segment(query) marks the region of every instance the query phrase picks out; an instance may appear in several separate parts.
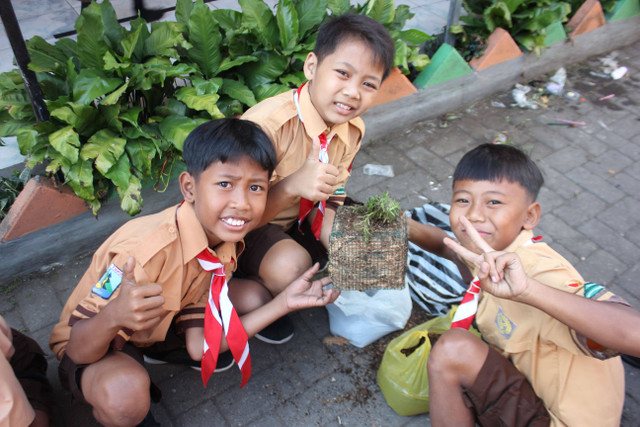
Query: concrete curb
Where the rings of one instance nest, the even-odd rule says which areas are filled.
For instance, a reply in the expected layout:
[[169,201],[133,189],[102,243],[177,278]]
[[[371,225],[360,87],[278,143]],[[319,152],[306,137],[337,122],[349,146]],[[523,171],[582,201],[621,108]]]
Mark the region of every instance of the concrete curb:
[[[584,60],[640,41],[640,15],[629,18],[611,23],[575,37],[552,45],[538,57],[532,54],[524,55],[477,72],[433,86],[429,86],[415,93],[393,101],[373,107],[363,116],[367,129],[364,143],[423,121],[463,107],[498,92],[506,90],[519,82],[525,82],[537,76],[557,70],[560,66]],[[102,206],[97,220],[89,211],[66,221],[10,241],[0,243],[0,280],[48,269],[52,265],[63,264],[80,254],[95,250],[111,233],[131,217],[122,211],[116,199]],[[176,179],[174,179],[165,193],[156,193],[151,189],[143,190],[144,214],[154,213],[182,200]]]

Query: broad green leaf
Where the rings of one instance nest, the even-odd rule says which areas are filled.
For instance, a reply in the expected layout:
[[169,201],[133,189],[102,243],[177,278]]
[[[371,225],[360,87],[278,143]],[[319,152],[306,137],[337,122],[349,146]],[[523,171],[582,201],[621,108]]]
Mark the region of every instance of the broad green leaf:
[[163,56],[178,59],[179,57],[176,47],[181,46],[188,49],[189,45],[185,40],[179,29],[178,24],[174,22],[153,22],[151,28],[151,35],[145,40],[144,49],[145,56]]
[[80,157],[85,160],[88,159],[95,159],[95,165],[97,170],[104,174],[110,170],[118,161],[124,152],[126,139],[118,137],[116,134],[106,129],[103,129],[94,134],[82,147],[80,153]]
[[30,69],[36,72],[50,72],[64,76],[66,72],[67,57],[55,46],[51,45],[39,36],[35,36],[27,41],[26,44],[30,59],[29,68]]
[[245,64],[245,65],[241,67],[241,73],[245,78],[250,88],[253,89],[260,85],[271,83],[277,79],[285,70],[289,62],[288,57],[279,54],[275,52],[263,52],[256,52],[255,57],[258,58],[257,62]]
[[127,109],[122,112],[119,116],[120,120],[130,124],[137,127],[138,125],[138,119],[139,115],[142,110],[141,107],[136,106]]
[[350,7],[350,0],[328,0],[328,7],[331,12],[332,16],[339,16],[349,11]]
[[325,17],[328,4],[328,0],[300,0],[294,3],[295,5],[298,17],[298,32],[299,34],[298,41],[310,30],[322,23],[324,17]]
[[126,81],[121,87],[114,91],[103,99],[100,104],[107,105],[113,105],[117,103],[122,95],[124,94],[127,89],[129,85],[129,81]]
[[192,0],[177,0],[176,5],[175,12],[176,20],[181,23],[188,25],[189,19],[191,15],[193,8],[194,4]]
[[209,94],[213,94],[217,93],[223,82],[222,78],[204,79],[197,77],[193,77],[191,80],[192,85],[196,90],[197,95]]
[[111,180],[116,186],[116,187],[127,188],[129,183],[129,180],[131,176],[131,167],[129,159],[127,155],[122,155],[117,160],[107,172],[103,172],[103,175]]
[[214,76],[222,59],[220,49],[222,42],[222,36],[218,25],[210,9],[202,3],[197,3],[189,20],[189,41],[192,46],[187,52],[190,59],[200,66],[200,70],[208,79]]
[[[39,84],[45,100],[48,99],[55,99],[68,96],[70,93],[69,87],[66,80],[58,75],[51,73],[38,73],[37,75]],[[68,78],[74,78],[75,72],[72,70]]]
[[525,0],[502,0],[506,5],[510,13],[513,14],[518,8]]
[[50,110],[50,116],[55,118],[69,125],[74,126],[77,120],[77,116],[73,110],[69,105],[64,105],[64,106]]
[[[32,127],[34,120],[22,119],[24,120],[14,120],[5,117],[10,115],[8,111],[0,111],[0,137],[16,136],[19,130],[26,127],[32,130]],[[2,146],[1,142],[0,146]]]
[[254,35],[263,41],[268,48],[272,48],[278,45],[278,29],[272,12],[267,4],[262,0],[238,0],[242,10],[243,25],[251,29]]
[[32,124],[35,120],[32,106],[23,105],[21,106],[14,106],[10,107],[8,111],[10,118],[10,120],[15,121],[29,120],[29,123]]
[[408,61],[413,67],[416,71],[423,71],[426,66],[430,64],[430,58],[425,54],[419,53],[419,49],[416,47],[416,52],[412,52],[408,59]]
[[65,57],[65,58],[69,58],[77,55],[77,43],[75,39],[69,38],[59,38],[55,43],[55,45],[58,49]]
[[398,33],[398,37],[403,41],[411,45],[416,46],[420,46],[428,40],[433,39],[433,37],[419,30],[415,29],[409,29],[411,30],[402,31]]
[[147,140],[143,138],[128,140],[125,147],[127,153],[134,167],[145,175],[151,175],[151,169],[152,161],[156,154],[155,146]]
[[415,13],[412,13],[408,5],[401,4],[395,9],[394,18],[394,22],[388,27],[390,31],[398,30],[399,31],[403,29],[407,21],[414,17]]
[[23,91],[19,91],[7,93],[0,91],[0,107],[8,107],[16,105],[31,105],[30,99],[27,94],[27,93]]
[[32,127],[24,127],[17,130],[16,140],[21,154],[24,155],[31,153],[38,142],[37,138],[38,134],[37,130]]
[[298,17],[296,9],[292,0],[279,0],[276,13],[276,19],[280,37],[280,41],[282,48],[284,54],[290,54],[297,43],[299,27]]
[[119,87],[124,82],[120,79],[107,77],[97,70],[91,69],[83,69],[77,76],[73,89],[73,95],[76,102],[87,104],[92,103],[95,99],[105,95]]
[[293,73],[289,73],[282,76],[278,79],[280,83],[290,89],[293,87],[298,87],[302,85],[306,80],[306,78],[303,71]]
[[117,188],[121,201],[121,209],[128,213],[131,217],[139,213],[143,205],[143,200],[141,196],[141,184],[138,178],[130,174],[130,179],[128,185],[124,188]]
[[[212,118],[222,118],[222,115],[215,104],[219,98],[218,94],[197,95],[195,87],[183,87],[176,92],[176,98],[189,107],[197,111],[207,111]],[[161,128],[162,130],[162,123]]]
[[104,39],[104,27],[100,10],[98,5],[94,3],[83,10],[82,14],[77,18],[75,27],[77,32],[77,51],[81,67],[87,69],[102,69],[103,65],[103,58],[104,54],[109,48]]
[[160,123],[160,130],[163,136],[176,148],[181,151],[184,141],[191,131],[200,124],[201,121],[182,116],[169,116]]
[[121,43],[123,51],[123,59],[128,60],[133,59],[138,61],[141,60],[145,42],[150,34],[145,21],[140,18],[131,22],[131,29],[123,38]]
[[75,131],[72,126],[67,126],[55,132],[54,132],[49,135],[49,141],[52,147],[66,158],[72,162],[77,162],[78,158],[80,143],[78,135]]
[[571,10],[570,4],[561,2],[553,4],[550,8],[540,8],[536,9],[533,18],[523,27],[531,31],[538,32],[545,29],[554,22],[563,22],[567,20],[567,17]]
[[365,14],[386,26],[391,25],[394,19],[395,9],[394,0],[369,0],[366,7]]
[[84,161],[76,162],[68,168],[64,168],[65,175],[67,179],[67,184],[69,184],[77,195],[90,203],[95,199],[93,181],[93,170],[91,162],[92,161],[86,160]]
[[485,24],[489,32],[493,32],[497,27],[502,27],[508,29],[512,27],[511,13],[509,12],[508,8],[504,2],[499,1],[484,10],[484,18]]
[[218,73],[222,72],[237,66],[250,62],[254,62],[259,60],[253,56],[239,56],[233,59],[225,57],[222,61],[218,69]]
[[256,88],[255,88],[254,92],[258,102],[284,92],[291,90],[288,86],[276,84],[269,84],[265,85],[262,85]]
[[221,92],[227,95],[233,99],[237,99],[246,105],[250,107],[257,103],[254,95],[252,91],[247,86],[236,80],[224,79],[222,87]]
[[229,9],[216,9],[212,11],[215,19],[218,23],[226,32],[233,31],[241,27],[242,23],[242,13],[240,12]]
[[397,66],[406,70],[408,69],[408,63],[407,58],[409,51],[409,49],[406,44],[399,40],[396,40],[395,45],[395,49],[394,66]]
[[123,36],[126,31],[120,24],[111,3],[107,0],[103,0],[98,5],[100,9],[102,20],[104,27],[104,34],[107,42],[111,49],[116,50],[120,48],[120,44]]

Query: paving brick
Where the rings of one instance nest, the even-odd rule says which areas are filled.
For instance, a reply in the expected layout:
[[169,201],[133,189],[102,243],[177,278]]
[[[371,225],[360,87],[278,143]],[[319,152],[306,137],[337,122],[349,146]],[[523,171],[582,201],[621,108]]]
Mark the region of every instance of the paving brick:
[[547,156],[542,160],[542,163],[549,166],[562,173],[565,173],[575,168],[580,167],[588,161],[588,157],[585,151],[574,146],[568,146],[558,150],[554,153]]
[[640,260],[640,247],[626,239],[622,235],[596,219],[592,219],[576,229],[588,236],[597,236],[595,242],[603,249],[611,254],[615,254],[615,256],[627,265],[632,265],[636,263]]
[[613,186],[622,191],[628,195],[633,196],[637,195],[638,191],[640,187],[640,181],[626,173],[628,169],[632,169],[638,166],[634,164],[628,167],[621,173],[614,174],[609,180],[609,181]]
[[584,235],[576,231],[568,224],[551,213],[542,216],[540,221],[541,227],[553,240],[566,248],[578,258],[586,257],[593,253],[597,249],[597,245]]
[[582,191],[573,199],[569,200],[561,206],[553,210],[553,213],[567,223],[575,227],[580,225],[586,222],[607,206],[607,204],[590,193]]
[[584,164],[584,168],[597,175],[608,180],[612,172],[616,173],[624,169],[631,164],[633,160],[616,150],[608,150],[608,151],[594,159]]
[[586,280],[592,281],[606,285],[612,283],[616,277],[626,269],[626,266],[615,256],[603,250],[599,249],[579,262],[574,266]]
[[[625,197],[625,193],[617,188],[612,184],[603,179],[597,175],[593,174],[591,169],[587,167],[580,167],[567,172],[566,176],[581,186],[585,191],[593,194],[608,203],[614,203]],[[593,204],[595,205],[591,208],[595,210],[603,207],[601,204]],[[586,205],[582,205],[581,208],[588,209],[590,208]]]
[[615,230],[619,232],[624,233],[633,228],[638,226],[639,219],[636,212],[640,212],[640,202],[630,197],[625,197],[624,199],[606,209],[597,216],[602,222],[608,225]]

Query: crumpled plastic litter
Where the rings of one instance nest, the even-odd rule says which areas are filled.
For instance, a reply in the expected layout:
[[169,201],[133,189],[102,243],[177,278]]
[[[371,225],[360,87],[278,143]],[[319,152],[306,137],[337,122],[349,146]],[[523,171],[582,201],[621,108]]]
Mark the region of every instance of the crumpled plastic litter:
[[388,177],[394,177],[393,165],[384,165],[370,164],[366,164],[363,168],[363,173],[366,175],[376,175]]
[[526,85],[516,84],[514,89],[512,91],[512,95],[517,105],[521,108],[525,108],[538,109],[538,105],[532,102],[528,99],[526,95],[533,89]]
[[555,74],[551,77],[545,87],[547,91],[553,94],[558,96],[562,95],[566,81],[567,76],[565,67],[561,67],[561,68],[557,70]]

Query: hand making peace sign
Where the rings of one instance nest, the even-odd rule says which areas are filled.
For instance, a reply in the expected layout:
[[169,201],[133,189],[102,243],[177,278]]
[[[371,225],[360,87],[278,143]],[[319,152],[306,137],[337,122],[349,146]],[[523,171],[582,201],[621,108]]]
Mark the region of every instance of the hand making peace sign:
[[479,268],[478,277],[482,284],[482,289],[500,298],[516,299],[526,293],[529,288],[528,277],[525,272],[519,257],[514,253],[494,250],[479,234],[467,218],[461,216],[460,221],[464,226],[472,242],[484,252],[480,254],[474,253],[449,237],[444,239],[444,243],[462,259],[474,265]]

